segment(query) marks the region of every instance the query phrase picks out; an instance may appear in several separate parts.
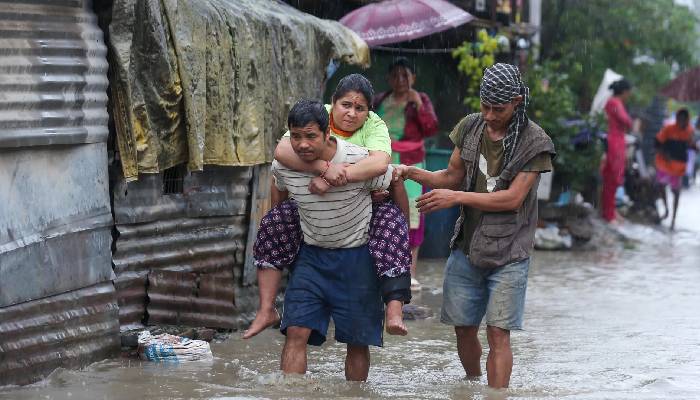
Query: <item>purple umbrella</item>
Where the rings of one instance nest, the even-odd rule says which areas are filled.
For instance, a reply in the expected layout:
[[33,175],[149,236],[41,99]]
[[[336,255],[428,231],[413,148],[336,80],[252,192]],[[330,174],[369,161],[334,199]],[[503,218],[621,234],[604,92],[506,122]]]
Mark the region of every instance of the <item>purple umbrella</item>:
[[381,2],[367,5],[357,9],[344,16],[340,22],[354,31],[370,46],[374,46],[411,40],[459,26],[475,19],[472,15],[444,0],[386,0]]

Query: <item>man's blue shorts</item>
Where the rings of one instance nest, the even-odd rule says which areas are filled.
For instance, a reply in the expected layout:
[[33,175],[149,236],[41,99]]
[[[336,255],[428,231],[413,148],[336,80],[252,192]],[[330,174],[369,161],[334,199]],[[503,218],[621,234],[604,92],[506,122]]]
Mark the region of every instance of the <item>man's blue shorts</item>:
[[384,305],[381,298],[380,284],[376,274],[373,262],[366,245],[354,248],[329,249],[303,244],[291,272],[285,295],[283,314],[280,330],[285,335],[288,327],[293,326],[304,327],[313,329],[307,344],[320,345],[325,341],[331,316],[335,326],[335,339],[339,342],[356,345],[366,345],[383,346],[383,333]]
[[457,326],[479,326],[484,318],[487,325],[509,330],[522,330],[524,307],[530,258],[493,269],[482,269],[471,264],[468,257],[460,250],[456,249],[451,252],[446,265],[444,277],[443,292],[443,303],[441,321],[447,324]]

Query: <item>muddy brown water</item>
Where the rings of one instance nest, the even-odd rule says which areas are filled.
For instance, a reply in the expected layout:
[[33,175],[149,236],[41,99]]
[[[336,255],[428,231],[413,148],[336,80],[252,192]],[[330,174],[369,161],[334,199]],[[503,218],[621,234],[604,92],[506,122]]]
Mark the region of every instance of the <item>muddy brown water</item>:
[[[632,245],[593,252],[536,252],[531,265],[524,331],[512,333],[515,363],[510,389],[498,393],[487,388],[485,377],[477,381],[466,381],[456,354],[453,331],[435,318],[409,322],[409,337],[385,337],[385,348],[372,350],[372,366],[368,383],[346,383],[343,377],[344,346],[329,340],[321,349],[313,348],[309,355],[309,372],[306,377],[284,378],[277,372],[283,338],[276,330],[269,330],[246,342],[235,334],[225,342],[211,344],[215,359],[210,363],[156,364],[130,359],[113,359],[94,364],[80,371],[58,370],[45,380],[31,386],[0,388],[0,399],[299,399],[364,399],[700,399],[700,199],[700,188],[683,194],[677,233],[629,224],[619,228],[637,241]],[[424,261],[419,268],[424,289],[415,297],[415,303],[430,307],[439,316],[443,260]]]

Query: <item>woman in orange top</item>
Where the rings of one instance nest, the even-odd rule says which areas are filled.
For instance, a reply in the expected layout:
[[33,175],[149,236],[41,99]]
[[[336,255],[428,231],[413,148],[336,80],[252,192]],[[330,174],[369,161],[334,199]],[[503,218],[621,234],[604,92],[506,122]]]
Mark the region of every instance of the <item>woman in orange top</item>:
[[[688,148],[696,149],[693,139],[693,130],[689,123],[689,114],[688,110],[683,108],[677,111],[675,123],[664,127],[656,136],[656,151],[655,163],[657,171],[656,174],[657,180],[661,185],[670,187],[674,197],[673,214],[671,224],[671,229],[674,230],[676,216],[679,200],[682,178],[686,171],[688,159]],[[665,207],[665,213],[662,219],[668,218],[669,210],[666,198],[666,191],[664,190],[663,202]]]

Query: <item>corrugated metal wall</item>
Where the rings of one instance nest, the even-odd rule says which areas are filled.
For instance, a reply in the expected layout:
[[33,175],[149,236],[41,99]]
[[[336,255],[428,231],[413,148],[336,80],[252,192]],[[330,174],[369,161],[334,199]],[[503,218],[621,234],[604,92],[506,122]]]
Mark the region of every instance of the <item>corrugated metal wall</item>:
[[0,368],[0,385],[31,383],[57,367],[72,368],[79,368],[94,361],[114,356],[120,345],[117,304],[113,284],[108,282],[33,301],[23,303],[8,307],[0,308]]
[[253,310],[251,288],[241,287],[241,281],[248,227],[248,203],[252,168],[208,166],[203,171],[184,174],[181,193],[164,194],[163,189],[163,174],[141,174],[138,181],[126,182],[120,178],[114,185],[114,213],[119,234],[115,244],[114,260],[115,280],[120,306],[119,313],[122,330],[138,328],[144,323],[161,323],[220,328],[233,328],[241,326],[242,314]]
[[165,324],[186,325],[234,328],[237,324],[234,318],[236,311],[234,304],[235,296],[233,281],[233,268],[225,268],[220,271],[202,274],[186,272],[162,271],[153,271],[149,272],[148,293],[148,316],[150,324]]
[[0,302],[0,383],[26,383],[37,379],[58,366],[80,366],[119,351],[115,292],[110,281],[112,275],[110,251],[112,222],[108,189],[106,141],[108,133],[106,48],[94,16],[84,1],[0,1],[0,150]]
[[98,143],[104,142],[108,134],[106,104],[107,71],[106,50],[102,33],[98,27],[93,13],[86,9],[90,2],[75,0],[0,1],[2,12],[0,16],[0,89],[2,93],[0,147],[17,147],[31,145]]

